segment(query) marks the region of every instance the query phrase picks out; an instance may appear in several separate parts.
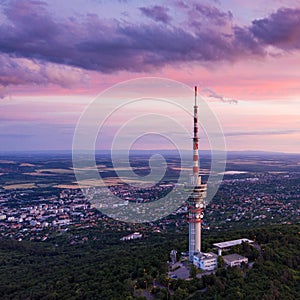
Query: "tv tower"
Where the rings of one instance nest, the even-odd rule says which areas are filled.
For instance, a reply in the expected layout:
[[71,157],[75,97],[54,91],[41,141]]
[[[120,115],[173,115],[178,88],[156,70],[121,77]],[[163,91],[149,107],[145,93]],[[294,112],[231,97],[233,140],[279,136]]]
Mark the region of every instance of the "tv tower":
[[193,173],[191,177],[190,185],[193,190],[187,201],[188,207],[189,238],[189,261],[193,263],[193,258],[194,254],[201,252],[201,223],[203,222],[204,212],[203,214],[204,206],[204,199],[206,195],[207,186],[201,182],[201,177],[199,174],[199,167],[198,144],[199,139],[198,134],[198,115],[197,92],[197,86],[195,86],[195,92],[194,115],[194,124],[193,147]]

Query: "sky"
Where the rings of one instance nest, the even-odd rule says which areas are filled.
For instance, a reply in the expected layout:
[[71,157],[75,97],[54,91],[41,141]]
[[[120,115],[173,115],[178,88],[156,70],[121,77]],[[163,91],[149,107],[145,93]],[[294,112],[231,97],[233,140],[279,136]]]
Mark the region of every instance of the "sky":
[[[235,0],[197,1],[166,0],[162,1],[109,0],[47,0],[3,0],[0,4],[0,151],[61,150],[71,150],[75,129],[81,115],[100,93],[124,81],[146,77],[166,78],[191,87],[190,100],[185,98],[185,106],[193,106],[193,86],[198,84],[201,100],[206,101],[223,129],[227,150],[232,151],[255,150],[300,153],[300,1],[292,0],[242,1]],[[130,105],[130,116],[140,116],[149,111],[164,114],[164,110],[160,104],[149,101],[143,107]],[[104,140],[116,130],[109,130],[128,122],[128,115],[122,114],[117,118],[113,118],[97,147],[102,150],[109,146]],[[147,132],[147,126],[156,123],[165,136],[172,136],[172,129],[162,122],[144,121],[140,132]],[[139,148],[169,148],[160,139],[139,144]],[[103,111],[109,113],[111,103],[117,108],[119,101],[112,96],[101,103]],[[201,148],[209,149],[209,137],[205,136],[205,127],[200,135],[203,140]],[[168,93],[158,85],[156,89],[158,97],[168,99]],[[192,143],[183,139],[181,147],[190,147]],[[177,110],[173,117],[180,120],[181,114]],[[125,130],[121,140],[127,140]],[[152,86],[145,90],[146,97]]]

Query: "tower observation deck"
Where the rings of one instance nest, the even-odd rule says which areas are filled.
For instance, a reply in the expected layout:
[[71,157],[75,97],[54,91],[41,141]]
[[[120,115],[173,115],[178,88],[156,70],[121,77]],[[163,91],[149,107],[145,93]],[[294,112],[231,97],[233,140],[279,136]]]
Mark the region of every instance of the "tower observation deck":
[[204,199],[206,196],[207,185],[201,182],[201,176],[199,176],[199,162],[198,147],[199,143],[198,130],[198,115],[197,92],[197,86],[195,86],[195,92],[194,115],[194,123],[193,146],[193,173],[191,177],[191,181],[188,187],[192,189],[192,192],[187,201],[188,207],[188,215],[187,220],[189,224],[189,261],[193,263],[194,254],[201,253],[201,223],[203,222],[204,214]]

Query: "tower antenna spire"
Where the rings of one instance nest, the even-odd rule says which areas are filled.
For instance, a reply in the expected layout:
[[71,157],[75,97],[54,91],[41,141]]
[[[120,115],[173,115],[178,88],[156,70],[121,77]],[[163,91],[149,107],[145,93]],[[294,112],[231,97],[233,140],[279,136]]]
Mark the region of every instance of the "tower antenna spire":
[[197,90],[197,86],[195,86],[195,93],[194,112],[194,126],[193,145],[193,179],[193,183],[198,184],[199,180],[199,166],[198,147],[199,142],[198,131],[198,115]]
[[199,148],[198,125],[198,114],[197,91],[197,86],[195,86],[194,93],[195,98],[194,101],[194,121],[193,144],[193,170],[191,178],[191,183],[190,188],[193,190],[188,200],[188,212],[189,234],[189,261],[193,263],[193,258],[196,253],[201,253],[201,224],[203,221],[204,199],[206,196],[206,184],[202,184],[201,177],[199,174],[199,156],[198,152]]

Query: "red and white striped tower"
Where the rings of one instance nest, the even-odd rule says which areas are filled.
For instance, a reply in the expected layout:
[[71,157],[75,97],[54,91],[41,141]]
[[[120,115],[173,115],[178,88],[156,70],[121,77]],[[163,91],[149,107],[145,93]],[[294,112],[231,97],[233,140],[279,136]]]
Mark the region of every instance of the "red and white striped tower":
[[199,139],[198,134],[198,116],[197,93],[197,86],[195,86],[195,93],[194,116],[194,124],[193,147],[193,173],[191,177],[191,186],[193,190],[188,200],[188,211],[189,233],[189,261],[192,262],[194,254],[201,252],[201,224],[203,221],[204,199],[206,196],[206,184],[201,183],[201,176],[199,176],[199,167],[198,144]]

